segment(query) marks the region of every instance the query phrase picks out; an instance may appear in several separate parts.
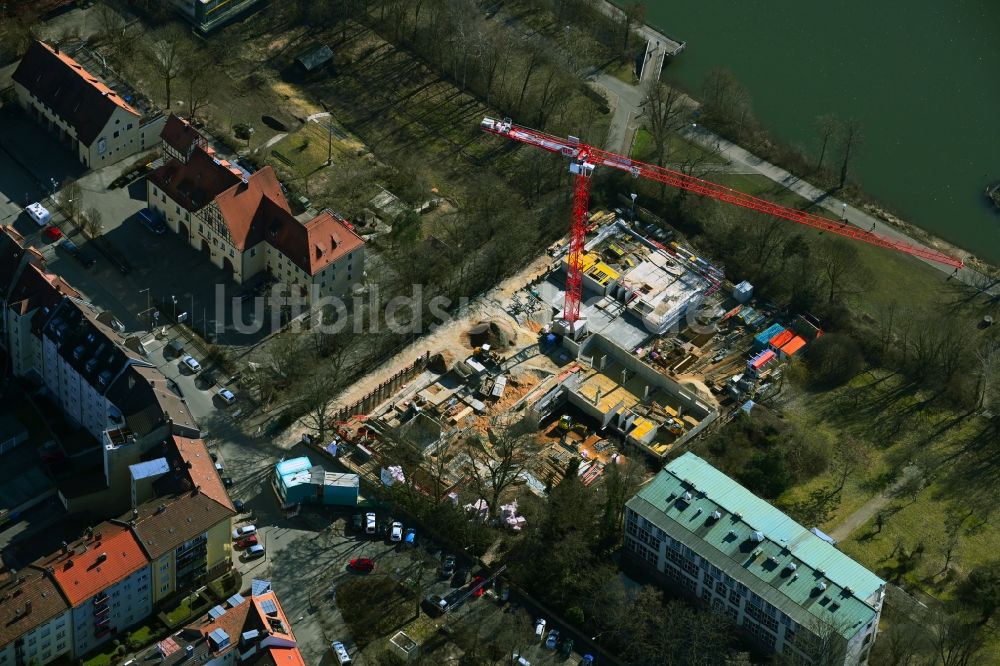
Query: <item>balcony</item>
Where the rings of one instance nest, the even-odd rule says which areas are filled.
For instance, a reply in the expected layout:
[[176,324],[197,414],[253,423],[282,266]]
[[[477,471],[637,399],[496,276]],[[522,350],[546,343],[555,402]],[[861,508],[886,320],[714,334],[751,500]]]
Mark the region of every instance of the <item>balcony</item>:
[[106,605],[100,608],[95,608],[93,614],[95,618],[99,618],[106,615],[110,610],[110,606]]
[[100,594],[94,597],[93,602],[95,606],[99,606],[105,604],[109,601],[109,596],[105,593]]

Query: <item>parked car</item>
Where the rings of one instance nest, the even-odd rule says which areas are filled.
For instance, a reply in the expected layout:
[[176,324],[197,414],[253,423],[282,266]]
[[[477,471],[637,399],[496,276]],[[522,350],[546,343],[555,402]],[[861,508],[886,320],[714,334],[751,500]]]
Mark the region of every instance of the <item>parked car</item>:
[[469,578],[470,573],[468,567],[461,566],[456,571],[451,584],[454,587],[460,587],[465,585]]
[[364,521],[364,516],[359,513],[353,515],[353,527],[356,532],[360,532],[362,530]]
[[246,554],[247,559],[255,559],[264,556],[265,550],[262,545],[257,544],[251,546],[247,549]]
[[239,527],[233,530],[233,539],[239,539],[252,534],[256,534],[257,530],[256,526],[251,524]]
[[362,558],[351,559],[349,565],[352,570],[368,573],[375,570],[375,562],[369,558],[362,557]]
[[257,544],[258,540],[256,534],[252,534],[237,541],[237,546],[241,548],[249,548],[249,547]]
[[406,528],[403,539],[404,544],[413,547],[415,546],[415,528]]
[[184,351],[184,347],[183,343],[179,340],[175,339],[168,343],[167,347],[172,353],[175,357],[182,355]]
[[58,227],[54,226],[49,226],[44,229],[42,233],[45,238],[52,242],[58,241],[63,235],[61,231]]
[[238,499],[232,500],[235,510],[239,513],[244,513],[246,509],[245,505],[243,501]]
[[555,650],[557,646],[559,639],[559,629],[551,629],[545,642],[545,647],[548,649]]
[[181,358],[183,364],[193,373],[198,373],[201,369],[200,363],[191,356],[190,355],[186,355]]
[[374,512],[368,512],[365,516],[365,530],[366,534],[372,535],[376,534],[377,529],[376,522],[376,516]]
[[217,393],[218,397],[227,405],[231,405],[236,402],[236,395],[230,390],[226,388],[221,388]]
[[559,646],[559,654],[564,658],[569,658],[573,651],[574,644],[574,640],[570,637],[564,637]]
[[398,542],[402,540],[403,528],[402,523],[396,521],[391,524],[390,537],[390,542]]
[[512,663],[518,666],[531,666],[531,662],[517,652],[512,653]]
[[167,227],[154,213],[147,208],[139,211],[139,216],[142,222],[149,230],[158,235],[164,233]]
[[220,462],[214,462],[214,467],[221,477],[221,475],[224,470],[224,465]]
[[338,662],[339,666],[347,666],[352,663],[348,652],[345,646],[340,641],[333,641],[331,644],[331,649]]
[[446,578],[453,576],[455,572],[456,563],[456,559],[455,555],[449,554],[444,557],[441,569],[441,577]]
[[226,477],[222,477],[222,481],[225,488],[229,488],[233,487],[235,482],[234,481],[231,477],[225,476]]
[[486,585],[483,585],[477,589],[475,589],[477,585],[479,585],[484,582],[485,579],[481,576],[476,575],[473,579],[470,584],[470,588],[474,589],[472,596],[477,598],[482,597],[486,589]]
[[546,620],[543,618],[537,618],[535,625],[535,632],[536,638],[540,641],[545,636]]
[[595,662],[594,657],[589,654],[585,654],[582,658],[578,665],[579,666],[592,666]]

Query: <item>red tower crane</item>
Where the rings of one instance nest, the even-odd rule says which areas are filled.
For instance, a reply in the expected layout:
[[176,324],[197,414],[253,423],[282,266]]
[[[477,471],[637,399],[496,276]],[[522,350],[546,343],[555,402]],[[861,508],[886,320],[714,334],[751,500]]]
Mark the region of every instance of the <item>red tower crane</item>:
[[572,224],[563,316],[566,321],[572,323],[578,320],[582,293],[581,257],[584,251],[591,177],[595,166],[605,166],[629,173],[635,178],[641,177],[822,230],[959,269],[964,265],[962,261],[940,252],[898,241],[814,214],[776,204],[721,185],[666,168],[641,162],[582,143],[577,137],[562,138],[514,124],[509,119],[497,120],[486,117],[481,123],[481,129],[487,132],[562,155],[570,160],[569,171],[575,175],[572,211]]

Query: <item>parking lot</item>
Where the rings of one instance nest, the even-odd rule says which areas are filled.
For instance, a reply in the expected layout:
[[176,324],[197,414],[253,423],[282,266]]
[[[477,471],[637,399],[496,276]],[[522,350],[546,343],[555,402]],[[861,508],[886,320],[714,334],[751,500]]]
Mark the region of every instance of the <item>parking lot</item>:
[[[50,270],[63,276],[88,299],[104,309],[113,311],[129,330],[145,330],[151,327],[149,308],[159,302],[165,310],[160,322],[186,312],[188,324],[219,331],[219,343],[239,346],[253,344],[266,335],[266,329],[256,334],[236,333],[232,323],[232,300],[247,289],[234,283],[205,256],[170,232],[155,234],[141,222],[139,211],[146,207],[146,183],[144,177],[123,188],[108,188],[139,156],[133,156],[107,168],[84,173],[74,154],[17,109],[0,108],[0,223],[12,226],[45,254]],[[108,257],[63,218],[52,199],[54,186],[57,198],[63,196],[59,191],[68,178],[76,179],[82,194],[78,210],[100,210],[104,240],[114,253]],[[97,261],[88,269],[57,244],[41,236],[41,228],[22,211],[26,204],[40,201],[53,215],[52,223],[88,257]],[[254,302],[252,298],[241,304],[250,320]],[[112,258],[120,256],[128,267],[127,275]]]
[[[244,502],[247,513],[234,520],[234,526],[253,524],[257,529],[257,543],[265,547],[266,557],[247,560],[243,549],[234,549],[234,566],[243,573],[244,588],[255,578],[270,579],[292,624],[306,663],[327,665],[336,663],[328,647],[331,640],[339,640],[347,646],[356,663],[363,664],[356,645],[335,604],[335,589],[351,577],[366,575],[348,570],[350,559],[365,557],[375,561],[376,571],[369,575],[388,575],[398,581],[419,580],[423,599],[435,594],[443,597],[456,589],[457,581],[440,577],[442,551],[423,537],[416,525],[416,548],[392,544],[383,536],[373,537],[354,531],[352,516],[360,511],[329,507],[305,507],[297,517],[285,518],[270,485],[276,461],[304,455],[331,471],[339,471],[334,464],[298,443],[284,450],[267,438],[240,436],[230,430],[232,411],[216,409],[209,444],[223,466],[223,474],[234,479],[231,496]],[[485,642],[503,632],[510,649],[524,655],[532,664],[579,663],[579,654],[564,660],[555,650],[546,649],[534,633],[535,614],[518,604],[503,604],[492,589],[480,598],[470,597],[458,608],[435,621],[458,630],[479,632]],[[391,517],[386,510],[375,510],[380,525]]]

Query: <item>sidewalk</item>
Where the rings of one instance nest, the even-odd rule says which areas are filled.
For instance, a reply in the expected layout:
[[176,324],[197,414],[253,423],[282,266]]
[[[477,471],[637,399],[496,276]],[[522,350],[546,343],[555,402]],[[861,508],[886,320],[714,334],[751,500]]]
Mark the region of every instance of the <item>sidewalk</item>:
[[[829,196],[827,192],[775,165],[770,163],[701,126],[696,126],[680,132],[683,137],[710,150],[718,149],[721,155],[732,163],[745,166],[748,171],[764,176],[794,193],[845,220],[852,225],[893,240],[905,242],[914,246],[937,250],[937,248],[918,241],[895,227],[835,197]],[[959,270],[917,257],[916,258],[983,293],[1000,297],[1000,284],[990,284],[983,274],[967,265]],[[958,258],[967,259],[968,254],[959,250]]]

